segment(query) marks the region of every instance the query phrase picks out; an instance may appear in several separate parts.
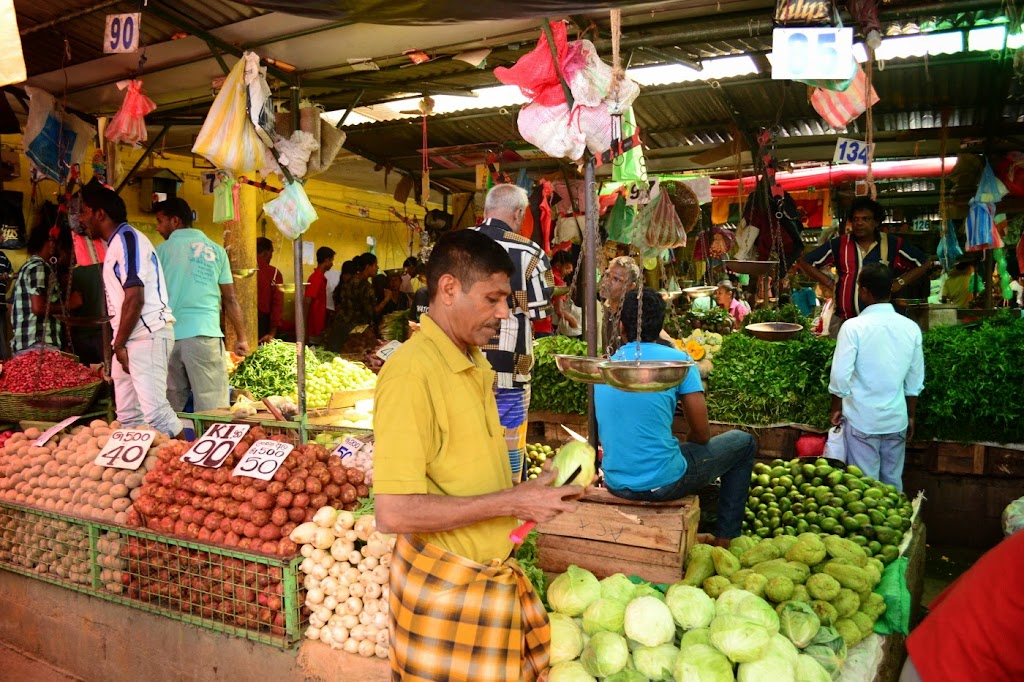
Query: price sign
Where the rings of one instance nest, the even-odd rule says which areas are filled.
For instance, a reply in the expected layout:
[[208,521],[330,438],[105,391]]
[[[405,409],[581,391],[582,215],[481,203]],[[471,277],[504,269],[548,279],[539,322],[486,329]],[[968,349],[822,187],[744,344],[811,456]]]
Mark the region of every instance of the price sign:
[[856,67],[852,52],[853,28],[817,27],[797,28],[774,28],[771,59],[773,79],[808,80],[832,79],[845,80],[852,76]]
[[42,433],[40,437],[32,444],[37,447],[42,447],[57,433],[72,424],[80,418],[79,416],[71,416]]
[[290,444],[271,440],[257,440],[249,449],[233,470],[233,475],[245,476],[269,481],[285,459],[292,450],[294,446]]
[[874,145],[869,146],[863,141],[847,138],[839,137],[833,157],[833,163],[839,164],[854,163],[866,165],[868,160],[869,151],[873,152]]
[[354,456],[365,444],[363,441],[352,436],[347,436],[332,454],[338,456],[343,459],[350,456]]
[[660,179],[656,178],[645,183],[635,182],[631,185],[626,198],[627,205],[640,205],[649,203],[660,191]]
[[104,53],[108,54],[137,52],[139,40],[141,13],[129,13],[127,14],[119,14],[107,15],[104,37]]
[[118,429],[110,435],[106,444],[94,460],[94,464],[106,467],[134,470],[139,468],[146,456],[155,437],[155,432],[150,430],[140,430]]
[[400,341],[394,340],[377,350],[375,354],[383,361],[386,361],[402,344]]
[[213,424],[193,445],[181,458],[182,461],[211,468],[216,468],[220,467],[249,429],[249,425],[233,424]]

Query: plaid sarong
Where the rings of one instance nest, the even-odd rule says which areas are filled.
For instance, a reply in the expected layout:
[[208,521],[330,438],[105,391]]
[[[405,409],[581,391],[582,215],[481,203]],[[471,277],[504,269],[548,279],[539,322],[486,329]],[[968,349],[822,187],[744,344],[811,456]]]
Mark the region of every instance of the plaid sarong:
[[410,535],[399,535],[393,554],[390,579],[391,646],[392,680],[407,682],[431,681],[466,682],[534,682],[549,665],[550,627],[545,610],[530,582],[514,559],[479,564]]

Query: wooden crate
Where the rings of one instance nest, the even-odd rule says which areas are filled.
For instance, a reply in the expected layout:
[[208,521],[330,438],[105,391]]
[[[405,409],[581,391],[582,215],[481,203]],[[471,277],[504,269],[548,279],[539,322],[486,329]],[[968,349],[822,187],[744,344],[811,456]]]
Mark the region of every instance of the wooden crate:
[[365,400],[372,400],[376,391],[372,389],[354,390],[339,390],[332,393],[328,407],[331,409],[342,409],[354,407],[359,402]]
[[688,550],[695,544],[700,514],[699,501],[696,496],[689,496],[676,501],[657,503],[634,502],[615,497],[602,488],[585,496],[575,512],[561,515],[552,521],[537,527],[541,534],[538,544],[538,565],[545,571],[563,573],[571,563],[584,568],[601,578],[617,573],[636,575],[656,583],[674,583],[681,579]]
[[935,466],[934,473],[945,473],[983,475],[985,471],[985,465],[986,445],[974,443],[966,444],[939,442],[936,446]]
[[528,439],[531,443],[537,440],[547,443],[563,443],[571,438],[561,426],[563,425],[575,431],[584,437],[588,437],[588,423],[586,415],[564,414],[541,411],[531,411],[528,416]]

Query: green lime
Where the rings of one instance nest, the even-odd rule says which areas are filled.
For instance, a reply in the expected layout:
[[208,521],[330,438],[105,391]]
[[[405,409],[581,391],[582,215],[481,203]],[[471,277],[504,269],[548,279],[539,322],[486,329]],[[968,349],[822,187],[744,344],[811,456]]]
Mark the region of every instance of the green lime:
[[840,484],[843,480],[843,472],[836,470],[831,473],[827,475],[826,479],[830,485],[834,486]]
[[862,527],[870,525],[870,519],[867,514],[861,513],[857,513],[853,515],[853,519]]
[[837,485],[833,486],[833,490],[834,494],[839,495],[843,495],[851,491],[847,486],[842,484]]
[[780,498],[786,495],[789,490],[789,486],[777,485],[772,488],[771,492],[777,497]]
[[864,502],[853,499],[851,500],[847,500],[846,508],[850,513],[857,514],[864,512],[866,509]]
[[802,519],[798,519],[796,523],[795,528],[798,534],[801,533],[807,532],[811,524],[808,520]]
[[899,556],[899,550],[894,546],[889,545],[882,548],[881,554],[884,557],[883,562],[888,564],[896,560]]
[[834,518],[829,517],[825,517],[820,519],[820,525],[823,531],[830,533],[834,531],[838,524],[838,521]]
[[808,512],[803,515],[803,519],[808,523],[817,523],[822,519],[821,515],[817,512]]
[[841,519],[842,524],[845,529],[849,531],[853,531],[861,529],[862,524],[860,523],[854,518],[850,516],[846,516]]
[[[893,541],[896,536],[896,531],[885,526],[875,525],[874,528],[875,536],[878,541],[884,545],[893,544]],[[877,550],[872,552],[873,554],[878,553]]]
[[849,465],[846,469],[847,473],[856,476],[861,477],[864,475],[862,470],[858,467],[854,465]]
[[841,509],[831,506],[822,506],[819,510],[824,516],[829,517],[834,519],[838,519],[842,513]]
[[757,476],[757,482],[759,485],[766,486],[770,485],[771,477],[767,473],[763,473]]
[[862,500],[862,505],[863,503],[867,509],[873,509],[879,506],[880,502],[878,499],[870,497],[863,497]]
[[[819,533],[823,530],[816,524],[810,524],[807,528],[806,532]],[[798,524],[798,529],[799,527],[799,522]]]
[[868,544],[868,540],[862,535],[851,535],[850,540],[856,544],[861,546],[865,546]]
[[765,527],[755,529],[755,534],[762,538],[766,538],[770,536],[771,530]]
[[834,470],[832,467],[826,464],[826,465],[817,466],[815,470],[815,475],[818,477],[825,478],[829,476]]
[[872,488],[864,492],[864,497],[878,499],[884,497],[885,495],[882,491],[876,488]]
[[805,477],[810,478],[814,476],[816,467],[812,464],[803,464],[801,468],[802,472]]
[[765,492],[764,486],[758,485],[750,489],[750,496],[754,497],[758,497]]

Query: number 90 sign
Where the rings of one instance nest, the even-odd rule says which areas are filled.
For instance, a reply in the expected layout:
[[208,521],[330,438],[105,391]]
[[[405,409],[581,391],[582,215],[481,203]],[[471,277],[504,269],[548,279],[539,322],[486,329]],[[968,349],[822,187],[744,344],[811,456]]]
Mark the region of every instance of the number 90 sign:
[[106,15],[106,25],[104,37],[104,53],[110,54],[138,52],[141,13],[131,13],[127,14]]
[[249,430],[249,425],[229,424],[213,424],[192,446],[181,458],[181,461],[212,468],[220,467]]
[[110,435],[107,442],[94,461],[95,464],[107,467],[135,470],[139,468],[150,448],[155,436],[155,432],[148,430],[139,430],[117,429]]

